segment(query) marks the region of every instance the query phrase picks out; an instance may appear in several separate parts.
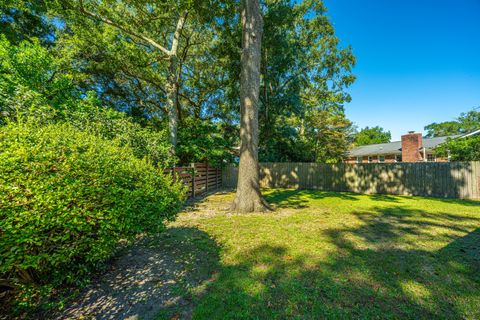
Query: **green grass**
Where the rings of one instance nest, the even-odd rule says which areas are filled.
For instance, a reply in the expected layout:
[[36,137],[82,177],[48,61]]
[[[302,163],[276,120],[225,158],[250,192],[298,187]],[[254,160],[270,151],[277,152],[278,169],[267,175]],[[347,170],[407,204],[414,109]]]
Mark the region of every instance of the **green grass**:
[[255,214],[234,214],[224,209],[234,197],[231,193],[210,196],[195,209],[184,212],[170,227],[194,227],[215,240],[216,246],[198,250],[218,250],[219,261],[212,265],[213,278],[200,289],[190,289],[188,293],[194,304],[193,319],[410,319],[480,319],[480,202],[380,195],[365,195],[298,190],[275,189],[264,192],[268,201],[277,208],[274,212]]

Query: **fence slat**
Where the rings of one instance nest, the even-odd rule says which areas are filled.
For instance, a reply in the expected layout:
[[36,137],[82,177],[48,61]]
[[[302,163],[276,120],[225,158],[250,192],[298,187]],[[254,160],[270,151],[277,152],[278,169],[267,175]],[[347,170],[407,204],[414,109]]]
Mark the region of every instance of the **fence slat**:
[[[224,174],[220,168],[213,168],[206,164],[196,163],[188,167],[177,167],[167,168],[163,171],[165,175],[171,176],[173,182],[181,182],[187,189],[187,193],[190,197],[194,197],[210,190],[214,190],[222,186],[222,174]],[[230,177],[228,181],[236,180],[236,177]]]

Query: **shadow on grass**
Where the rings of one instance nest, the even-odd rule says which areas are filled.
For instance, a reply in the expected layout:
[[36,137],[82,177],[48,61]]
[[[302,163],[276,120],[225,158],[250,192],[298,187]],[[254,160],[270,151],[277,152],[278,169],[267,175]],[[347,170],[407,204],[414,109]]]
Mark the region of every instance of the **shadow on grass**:
[[290,208],[297,209],[308,208],[311,204],[311,200],[317,200],[327,198],[337,198],[341,200],[359,201],[363,197],[370,200],[375,201],[394,203],[400,203],[403,198],[407,198],[411,200],[415,200],[422,201],[426,199],[430,201],[469,206],[476,206],[480,207],[480,200],[456,199],[434,198],[411,196],[401,196],[381,194],[360,194],[348,192],[335,192],[301,189],[266,189],[264,192],[264,198],[276,208]]
[[[480,225],[480,217],[468,217],[447,213],[432,213],[401,206],[395,201],[401,197],[369,196],[372,200],[387,202],[367,210],[351,213],[361,223],[312,231],[322,242],[296,250],[286,240],[276,245],[259,242],[254,247],[226,248],[225,259],[220,260],[218,245],[206,232],[190,227],[171,227],[163,234],[138,245],[114,263],[111,270],[86,292],[58,318],[71,318],[122,319],[138,316],[142,319],[298,319],[455,319],[480,318],[480,229],[472,230],[472,225]],[[358,201],[360,196],[355,194],[301,190],[274,190],[266,195],[268,200],[282,207],[298,208],[307,207],[312,199],[334,198],[339,200]]]
[[[170,319],[170,315],[176,314],[181,318],[189,318],[192,310],[192,295],[201,291],[211,279],[219,264],[219,249],[215,242],[206,233],[195,228],[178,227],[168,229],[164,233],[144,240],[136,244],[125,253],[114,261],[106,273],[98,276],[91,286],[87,288],[60,314],[53,317],[57,319],[156,319],[163,315]],[[40,318],[51,318],[46,315]]]
[[310,200],[317,200],[327,198],[336,198],[345,200],[358,201],[359,199],[355,197],[359,195],[354,193],[338,192],[325,192],[313,190],[297,189],[274,189],[270,192],[267,188],[267,191],[264,195],[265,200],[270,204],[274,205],[277,208],[291,208],[298,209],[305,208],[309,207]]
[[[411,209],[395,206],[386,208],[377,208],[375,214],[368,212],[353,213],[363,222],[360,226],[329,229],[319,231],[333,247],[323,258],[311,257],[306,249],[303,255],[293,254],[287,244],[283,246],[263,244],[237,254],[237,263],[223,266],[216,281],[211,284],[206,294],[199,298],[194,314],[195,319],[397,319],[475,319],[480,317],[480,228],[472,231],[471,222],[480,224],[480,218],[459,217],[448,214],[430,214]],[[272,194],[270,200],[280,201],[279,194]],[[291,191],[291,195],[306,194],[301,191]],[[449,245],[435,247],[439,242]],[[299,206],[295,203],[288,205]]]

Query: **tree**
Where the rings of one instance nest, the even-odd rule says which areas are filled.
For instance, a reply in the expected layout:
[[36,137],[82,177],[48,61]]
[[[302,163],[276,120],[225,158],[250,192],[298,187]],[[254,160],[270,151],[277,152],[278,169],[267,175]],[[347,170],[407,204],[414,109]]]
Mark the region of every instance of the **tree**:
[[172,165],[174,159],[170,153],[166,130],[152,130],[152,128],[145,128],[134,122],[126,114],[107,107],[101,107],[94,92],[81,92],[72,81],[73,75],[61,69],[55,56],[34,37],[14,45],[7,40],[4,35],[0,35],[0,125],[4,125],[9,122],[27,122],[34,119],[39,127],[51,123],[61,123],[68,122],[71,126],[83,131],[87,131],[107,140],[117,140],[120,144],[129,146],[138,158],[147,158],[155,164],[162,166]]
[[241,141],[239,170],[236,195],[231,209],[241,212],[264,211],[269,207],[260,193],[259,178],[258,147],[258,113],[260,78],[261,47],[263,28],[263,23],[259,0],[241,0],[242,44],[241,67],[240,96],[241,111],[240,120],[240,137]]
[[358,146],[374,144],[387,143],[391,141],[391,135],[390,131],[387,131],[379,126],[371,127],[367,126],[359,131],[359,132],[354,134],[354,144]]
[[438,147],[435,151],[437,155],[447,157],[445,156],[449,156],[451,161],[480,161],[480,136],[478,135],[468,137],[453,139],[449,139],[443,144]]
[[[351,72],[356,61],[350,48],[341,48],[333,27],[326,15],[326,9],[321,1],[305,0],[303,1],[266,1],[265,10],[265,32],[269,36],[264,40],[262,59],[262,78],[260,100],[260,158],[271,161],[327,161],[325,157],[331,150],[333,141],[338,142],[333,149],[341,149],[348,145],[347,135],[338,134],[345,126],[325,126],[330,120],[343,118],[341,122],[348,123],[342,106],[351,99],[346,90],[353,82],[355,78]],[[317,132],[322,132],[324,138],[336,136],[343,139],[333,139],[327,143],[328,139],[318,137]],[[304,143],[315,136],[315,143]],[[336,156],[327,160],[335,161]],[[348,150],[343,148],[342,153]],[[324,118],[319,120],[320,115]]]
[[[262,39],[262,52],[259,113],[259,161],[326,161],[324,156],[330,153],[331,144],[325,144],[326,139],[319,139],[317,144],[311,143],[309,134],[321,128],[317,127],[322,121],[313,121],[314,115],[329,114],[328,119],[343,117],[344,122],[348,122],[344,112],[344,104],[351,101],[346,89],[353,83],[355,78],[352,74],[355,58],[350,48],[341,48],[333,27],[326,15],[326,9],[322,2],[317,0],[289,1],[266,0],[261,2],[264,24],[264,34],[269,35]],[[235,39],[240,37],[240,32],[237,28],[238,19],[231,15],[225,15],[222,33],[221,62],[224,58],[230,63],[224,67],[227,73],[226,92],[223,97],[228,109],[236,112],[239,108],[237,100],[238,94],[237,78],[240,73],[239,56]],[[333,136],[340,130],[350,131],[348,127],[322,126],[321,131]],[[349,143],[349,136],[341,134],[342,139],[334,139],[339,143],[334,149],[344,148]],[[336,161],[338,156],[327,160]],[[313,155],[318,151],[318,157]]]
[[[74,40],[67,43],[67,47],[72,44],[76,45],[82,41],[88,43],[90,37],[98,38],[105,44],[103,49],[114,59],[105,63],[111,63],[117,68],[109,71],[115,73],[122,72],[132,79],[136,87],[135,92],[142,95],[147,101],[156,95],[142,94],[142,90],[149,86],[153,86],[156,90],[161,92],[165,112],[168,117],[169,139],[174,148],[177,144],[177,134],[179,118],[179,91],[184,60],[190,57],[188,51],[193,44],[189,44],[191,36],[184,37],[183,33],[187,27],[189,19],[195,21],[202,15],[198,13],[209,5],[200,1],[184,1],[180,3],[176,1],[154,2],[146,0],[102,1],[77,0],[73,1],[58,0],[53,2],[53,14],[59,14],[70,24],[69,28],[74,31]],[[156,110],[150,110],[149,116],[159,112],[159,105]],[[99,54],[104,54],[101,49]],[[115,48],[112,54],[111,48]]]
[[[69,71],[75,84],[82,92],[95,91],[102,104],[130,114],[141,126],[170,127],[172,133],[171,142],[177,141],[176,155],[184,162],[202,159],[219,161],[228,150],[239,144],[238,127],[240,123],[239,87],[241,71],[241,30],[237,0],[220,1],[178,0],[157,1],[147,0],[73,0],[14,1],[10,3],[26,3],[23,8],[33,8],[29,3],[38,3],[39,7],[49,9],[47,17],[31,10],[44,21],[55,21],[51,48],[61,69]],[[317,0],[290,1],[286,0],[263,0],[261,4],[265,32],[269,35],[262,42],[260,89],[258,109],[258,158],[263,161],[336,161],[349,143],[350,124],[344,113],[344,104],[351,101],[346,89],[356,78],[351,74],[355,59],[350,48],[341,48],[322,2]],[[171,58],[159,46],[171,50],[181,15],[186,12],[187,16],[179,34],[176,57]],[[199,134],[215,127],[215,139],[208,138],[208,149],[201,141],[205,141]],[[177,74],[172,73],[172,65],[176,65]],[[175,95],[168,94],[173,84]],[[199,142],[199,147],[190,145]]]
[[423,128],[427,131],[426,136],[428,138],[468,133],[480,129],[480,112],[477,107],[466,113],[461,113],[459,117],[453,121],[449,121],[438,123],[431,123]]
[[0,124],[9,120],[18,120],[29,115],[33,115],[40,121],[48,121],[59,116],[66,110],[80,107],[86,99],[81,99],[81,93],[75,87],[71,81],[71,74],[62,72],[50,51],[41,45],[39,40],[35,38],[22,41],[15,45],[8,41],[4,35],[0,35]]
[[[188,15],[181,33],[177,50],[178,68],[175,110],[177,117],[177,143],[176,154],[183,164],[193,161],[208,161],[213,164],[230,158],[232,145],[238,145],[238,111],[227,106],[225,95],[229,88],[238,85],[238,78],[231,79],[226,76],[224,66],[230,63],[223,54],[223,41],[220,16],[232,15],[233,1],[220,6],[217,0],[203,1],[195,0],[158,2],[149,0],[97,1],[77,1],[46,0],[36,2],[34,7],[30,1],[5,1],[5,9],[14,12],[21,6],[26,12],[36,16],[40,21],[55,21],[52,40],[49,48],[55,56],[55,62],[64,70],[70,73],[75,84],[82,92],[94,91],[103,106],[110,106],[129,115],[143,126],[153,127],[157,130],[163,130],[171,119],[167,105],[167,95],[169,64],[163,53],[118,28],[80,12],[78,5],[82,2],[85,8],[125,27],[142,33],[169,47],[179,15],[187,9]],[[197,136],[204,129],[215,127],[215,137],[204,137],[214,144],[190,146],[203,139]],[[4,32],[14,28],[17,23],[8,18]],[[37,5],[48,9],[48,15],[36,9]]]
[[345,116],[342,109],[336,112],[333,110],[319,110],[311,109],[306,116],[306,122],[309,123],[304,136],[302,136],[302,140],[307,147],[306,150],[312,150],[309,161],[327,163],[332,163],[341,162],[344,158],[346,150],[348,150],[351,144],[350,137],[352,129],[352,124]]
[[[427,131],[426,138],[456,135],[469,133],[480,129],[480,112],[477,107],[465,113],[466,112],[461,113],[460,116],[453,121],[449,121],[438,123],[433,123],[425,126],[425,130]],[[449,139],[443,144],[436,148],[435,153],[439,156],[449,156],[451,161],[476,161],[480,160],[480,137],[477,135],[468,137],[453,139]]]

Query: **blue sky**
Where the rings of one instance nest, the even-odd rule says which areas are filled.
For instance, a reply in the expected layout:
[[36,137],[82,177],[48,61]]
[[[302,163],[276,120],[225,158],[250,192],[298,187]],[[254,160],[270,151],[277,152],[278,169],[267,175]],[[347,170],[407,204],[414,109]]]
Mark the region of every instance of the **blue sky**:
[[452,120],[460,114],[480,105],[480,0],[323,0],[328,9],[328,15],[334,25],[342,46],[351,45],[358,62],[354,71],[358,81],[349,89],[353,100],[346,107],[347,116],[360,127],[379,125],[392,132],[392,140],[399,140],[400,136],[410,130],[423,131],[423,127],[430,123]]

